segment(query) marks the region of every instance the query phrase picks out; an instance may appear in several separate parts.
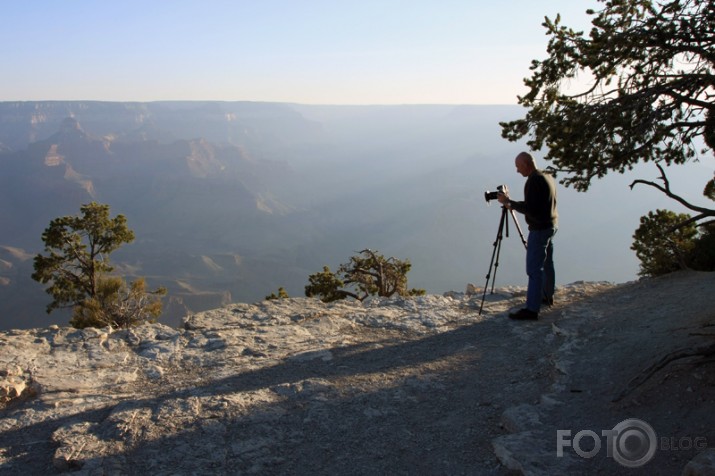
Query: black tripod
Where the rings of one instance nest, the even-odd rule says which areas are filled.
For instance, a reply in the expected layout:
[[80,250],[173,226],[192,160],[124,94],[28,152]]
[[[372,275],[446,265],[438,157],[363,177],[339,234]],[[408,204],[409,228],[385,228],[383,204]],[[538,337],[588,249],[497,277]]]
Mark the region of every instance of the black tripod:
[[508,214],[509,211],[520,236],[522,242],[525,248],[528,246],[518,221],[513,210],[509,210],[502,206],[502,211],[496,238],[493,244],[493,251],[488,272],[486,276],[486,283],[484,289],[479,312],[479,315],[481,315],[489,282],[491,278],[492,268],[494,269],[494,280],[492,280],[491,294],[494,292],[494,283],[496,276],[497,269],[499,265],[499,255],[500,253],[502,240],[505,232],[507,238],[509,237]]

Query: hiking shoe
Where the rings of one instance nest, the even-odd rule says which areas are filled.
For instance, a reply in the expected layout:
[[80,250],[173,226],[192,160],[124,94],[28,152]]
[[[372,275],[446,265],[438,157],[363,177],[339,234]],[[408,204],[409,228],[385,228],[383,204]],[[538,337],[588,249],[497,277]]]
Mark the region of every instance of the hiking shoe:
[[538,320],[538,313],[530,310],[526,308],[524,308],[514,313],[509,313],[509,318],[516,320]]

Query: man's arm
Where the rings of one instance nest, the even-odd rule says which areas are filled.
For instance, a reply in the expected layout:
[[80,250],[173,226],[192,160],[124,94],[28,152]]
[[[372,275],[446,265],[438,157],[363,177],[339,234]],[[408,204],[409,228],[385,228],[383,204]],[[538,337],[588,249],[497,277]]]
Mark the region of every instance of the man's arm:
[[509,198],[508,189],[504,192],[498,192],[497,197],[497,201],[508,209],[512,209],[516,211],[521,213],[525,213],[526,209],[526,201],[520,201],[522,202],[512,200]]

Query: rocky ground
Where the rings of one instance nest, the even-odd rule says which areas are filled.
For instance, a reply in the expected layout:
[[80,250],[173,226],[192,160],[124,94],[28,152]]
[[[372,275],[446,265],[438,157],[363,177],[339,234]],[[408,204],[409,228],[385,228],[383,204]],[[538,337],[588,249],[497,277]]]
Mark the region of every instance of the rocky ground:
[[[686,272],[622,285],[603,283],[576,283],[558,288],[555,305],[536,322],[514,322],[505,314],[523,303],[525,289],[510,287],[488,296],[480,316],[481,293],[324,304],[316,300],[292,299],[233,305],[187,317],[181,330],[157,324],[126,331],[60,328],[0,332],[0,474],[238,474],[636,474],[681,474],[690,460],[689,474],[709,474],[715,441],[715,340],[715,273]],[[640,421],[654,428],[653,456],[643,466],[627,467],[642,460],[652,441]],[[615,429],[623,430],[611,442],[601,432]]]

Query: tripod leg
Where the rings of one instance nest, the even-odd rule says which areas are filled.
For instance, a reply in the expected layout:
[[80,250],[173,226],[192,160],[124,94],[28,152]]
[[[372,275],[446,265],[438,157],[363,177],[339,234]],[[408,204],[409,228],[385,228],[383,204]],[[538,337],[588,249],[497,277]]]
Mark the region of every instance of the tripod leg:
[[500,239],[498,244],[497,246],[496,255],[496,259],[494,265],[494,274],[493,276],[491,289],[490,293],[493,294],[494,292],[496,278],[497,272],[499,265],[499,259],[501,248],[502,240]]
[[486,276],[486,282],[483,290],[483,294],[479,311],[479,315],[481,315],[485,299],[486,294],[491,276],[491,273],[496,254],[501,242],[501,236],[498,235],[496,241],[494,242],[492,255],[491,257],[490,264],[488,272]]
[[517,229],[521,240],[525,248],[527,248],[527,242],[525,238],[515,213],[513,209],[508,210],[510,211],[512,218]]
[[[489,282],[491,277],[492,269],[494,266],[494,274],[496,277],[496,269],[498,266],[498,257],[500,250],[503,237],[503,232],[507,218],[507,209],[502,207],[502,214],[500,220],[496,238],[493,244],[493,249],[488,272],[486,276],[486,282],[483,290],[483,294],[478,315],[481,315],[487,290],[489,286]],[[492,281],[492,294],[494,289],[494,281]],[[496,260],[496,266],[495,263],[495,258]]]

